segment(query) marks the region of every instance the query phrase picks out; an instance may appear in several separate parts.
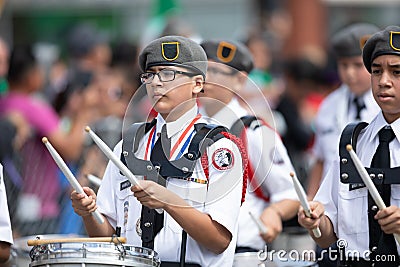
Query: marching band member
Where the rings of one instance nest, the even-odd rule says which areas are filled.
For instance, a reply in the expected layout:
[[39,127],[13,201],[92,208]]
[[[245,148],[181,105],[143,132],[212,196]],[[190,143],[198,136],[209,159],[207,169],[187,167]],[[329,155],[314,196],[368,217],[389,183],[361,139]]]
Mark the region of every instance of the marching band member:
[[[348,123],[355,121],[363,121],[370,122],[379,111],[379,107],[374,100],[371,90],[370,74],[366,69],[362,61],[362,48],[360,45],[360,38],[364,41],[374,33],[380,29],[376,26],[368,23],[355,23],[345,27],[334,34],[331,41],[332,50],[336,58],[338,74],[342,83],[340,87],[335,90],[326,97],[321,104],[315,120],[315,141],[312,149],[314,158],[308,182],[308,196],[311,200],[315,195],[328,168],[330,163],[337,157],[338,151],[337,143],[339,142],[341,132]],[[326,253],[318,263],[336,267],[336,262],[329,260]],[[318,254],[322,250],[318,246],[317,250]]]
[[[261,120],[251,115],[251,113],[239,104],[240,99],[239,95],[247,83],[247,76],[253,67],[253,59],[247,48],[240,42],[224,40],[206,40],[201,43],[207,55],[209,62],[204,92],[199,99],[202,105],[203,113],[210,117],[210,122],[223,125],[231,129],[233,133],[243,138],[249,158],[250,177],[247,189],[246,200],[243,204],[240,211],[238,240],[236,252],[258,251],[264,249],[265,243],[271,243],[282,232],[282,221],[287,220],[295,216],[299,205],[289,173],[295,171],[286,150],[278,134]],[[260,230],[251,215],[261,220],[262,224],[266,227],[266,231]],[[237,128],[240,123],[242,127]]]
[[[385,29],[374,34],[367,41],[363,49],[363,62],[366,68],[371,74],[372,93],[381,110],[368,126],[364,123],[358,124],[355,128],[351,124],[343,131],[339,148],[340,160],[334,162],[324,179],[314,199],[310,204],[312,211],[312,218],[306,218],[301,208],[298,213],[300,225],[308,229],[312,229],[319,226],[323,237],[316,238],[310,233],[316,242],[323,248],[337,241],[337,245],[350,252],[350,255],[344,254],[343,261],[344,266],[383,266],[387,267],[399,266],[399,246],[394,239],[393,234],[400,234],[400,210],[399,183],[397,171],[400,164],[400,40],[400,26],[390,26]],[[385,203],[386,208],[379,210],[351,162],[349,153],[345,150],[346,144],[351,144],[364,166],[370,166],[367,170]]]
[[[122,235],[126,236],[129,244],[151,248],[158,253],[162,261],[161,266],[178,266],[179,262],[185,261],[187,266],[232,266],[237,234],[239,209],[243,195],[243,164],[241,153],[232,136],[221,127],[207,127],[204,120],[198,112],[196,101],[197,95],[202,91],[207,67],[206,55],[200,45],[187,38],[176,36],[166,36],[153,41],[142,50],[139,59],[140,68],[145,72],[140,76],[154,108],[158,113],[156,120],[146,124],[134,124],[114,150],[123,160],[139,180],[138,185],[132,185],[112,163],[108,164],[97,198],[93,191],[88,188],[84,189],[88,198],[74,192],[71,195],[75,212],[82,216],[89,236],[109,236],[115,233],[116,227],[121,227]],[[198,153],[199,142],[194,142],[202,132],[210,133],[207,129],[223,129],[216,135],[208,135],[212,142],[205,149],[205,153]],[[100,225],[88,214],[97,208],[106,217],[106,223]],[[191,162],[190,166],[186,167],[185,162]]]

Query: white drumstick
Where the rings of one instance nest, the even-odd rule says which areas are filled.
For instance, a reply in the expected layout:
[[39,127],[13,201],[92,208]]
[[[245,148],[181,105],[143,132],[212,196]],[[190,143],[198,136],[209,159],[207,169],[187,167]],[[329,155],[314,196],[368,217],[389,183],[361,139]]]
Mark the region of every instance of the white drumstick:
[[[346,147],[346,148],[349,152],[351,158],[355,166],[365,185],[366,185],[371,196],[377,205],[380,210],[381,210],[387,207],[386,206],[377,189],[371,179],[367,171],[360,160],[350,144],[349,143]],[[400,235],[394,233],[394,237],[399,244],[400,242]]]
[[[136,178],[126,165],[125,166],[122,162],[104,142],[105,141],[102,141],[100,137],[99,137],[91,130],[89,126],[88,125],[85,129],[93,140],[103,152],[118,168],[127,178],[131,183],[133,185],[137,185],[139,184],[137,179]],[[161,214],[162,213],[162,209],[156,209],[157,212]]]
[[[77,193],[82,194],[84,194],[86,198],[87,197],[86,193],[83,190],[83,189],[74,176],[70,170],[61,157],[51,144],[46,137],[43,137],[42,140],[48,150],[56,163],[60,169],[66,177],[71,185]],[[97,221],[98,223],[102,224],[104,223],[104,219],[103,217],[98,210],[95,210],[92,214]]]
[[[297,178],[293,172],[291,172],[290,175],[292,178],[294,186],[302,207],[303,207],[305,215],[309,218],[311,218],[311,210],[307,199],[306,194],[302,186]],[[319,227],[312,229],[313,235],[317,238],[321,237],[321,232],[319,228]]]
[[94,185],[99,186],[101,185],[101,180],[100,178],[96,176],[91,174],[87,174],[86,176],[90,182],[92,182]]
[[85,131],[89,133],[90,136],[93,140],[103,152],[118,168],[127,178],[131,183],[133,185],[139,185],[138,181],[131,171],[129,170],[127,166],[122,163],[121,161],[105,143],[91,130],[89,126],[85,127]]
[[249,214],[250,216],[253,220],[257,226],[259,230],[259,231],[261,234],[265,234],[267,233],[267,229],[265,225],[262,223],[260,219],[256,217],[249,211]]

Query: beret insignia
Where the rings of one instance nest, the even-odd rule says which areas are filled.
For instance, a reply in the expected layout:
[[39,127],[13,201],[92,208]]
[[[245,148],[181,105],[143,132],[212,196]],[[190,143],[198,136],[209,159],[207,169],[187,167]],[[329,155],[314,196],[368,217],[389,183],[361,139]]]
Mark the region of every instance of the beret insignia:
[[359,42],[361,50],[363,50],[364,47],[367,41],[372,35],[370,34],[366,35],[365,35],[360,38]]
[[400,32],[396,32],[392,31],[390,33],[390,45],[394,50],[399,51],[400,51]]
[[166,42],[161,44],[162,46],[162,55],[165,60],[169,61],[173,61],[178,58],[179,54],[179,47],[180,43],[178,42]]
[[235,55],[236,51],[236,46],[232,44],[222,41],[219,44],[217,51],[217,56],[220,61],[226,63],[231,62]]
[[226,170],[231,169],[234,163],[234,158],[233,154],[229,149],[225,148],[219,148],[213,153],[212,158],[212,163],[214,167],[218,170]]

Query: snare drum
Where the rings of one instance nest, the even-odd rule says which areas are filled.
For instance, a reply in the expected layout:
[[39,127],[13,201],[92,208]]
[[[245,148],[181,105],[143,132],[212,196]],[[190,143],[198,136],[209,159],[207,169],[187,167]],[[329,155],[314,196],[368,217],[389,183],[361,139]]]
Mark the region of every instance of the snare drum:
[[53,234],[50,234],[46,235],[40,235],[21,237],[14,240],[14,244],[11,247],[11,262],[9,266],[12,267],[27,267],[31,261],[29,254],[31,247],[27,245],[27,241],[39,238],[40,239],[62,239],[69,238],[84,237],[82,236],[73,234],[65,235]]
[[258,252],[246,252],[242,253],[235,253],[233,267],[318,267],[318,263],[308,261],[296,260],[297,261],[286,259],[273,259],[273,261],[267,260],[260,260],[258,256]]
[[160,266],[160,261],[158,255],[155,251],[145,248],[126,245],[102,242],[67,242],[63,243],[51,243],[43,245],[38,245],[32,248],[30,253],[32,261],[29,265],[30,267],[37,266],[50,267],[48,266],[67,267],[73,267],[116,266],[132,266],[137,267]]

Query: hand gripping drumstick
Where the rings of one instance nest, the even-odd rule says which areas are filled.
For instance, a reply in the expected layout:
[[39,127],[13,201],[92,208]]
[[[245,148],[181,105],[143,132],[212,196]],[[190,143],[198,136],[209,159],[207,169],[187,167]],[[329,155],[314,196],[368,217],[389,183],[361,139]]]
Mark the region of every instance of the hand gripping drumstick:
[[[87,197],[86,193],[83,190],[83,189],[74,176],[70,170],[61,157],[48,140],[47,137],[43,137],[42,140],[48,150],[56,163],[68,180],[70,184],[78,194],[84,194],[86,198]],[[98,223],[102,224],[104,223],[104,219],[103,217],[98,210],[95,210],[92,214]]]
[[[371,196],[377,205],[380,210],[381,210],[387,207],[386,206],[379,193],[372,181],[368,173],[361,162],[357,155],[354,151],[352,147],[349,143],[346,147],[355,166],[365,185],[366,185]],[[394,233],[394,237],[399,244],[400,242],[400,235]]]
[[[311,218],[311,213],[310,206],[309,206],[305,192],[302,186],[297,178],[293,172],[291,172],[290,175],[292,178],[294,184],[295,190],[297,194],[300,201],[302,207],[303,207],[305,215],[309,218]],[[321,232],[318,226],[317,228],[312,229],[313,235],[317,238],[321,237]]]
[[[121,161],[105,143],[91,130],[89,126],[86,126],[85,130],[90,136],[93,140],[103,152],[118,168],[128,179],[131,183],[133,185],[139,185],[138,181],[131,171],[129,170],[127,166],[122,163]],[[157,212],[161,214],[162,213],[162,209],[156,209]]]

